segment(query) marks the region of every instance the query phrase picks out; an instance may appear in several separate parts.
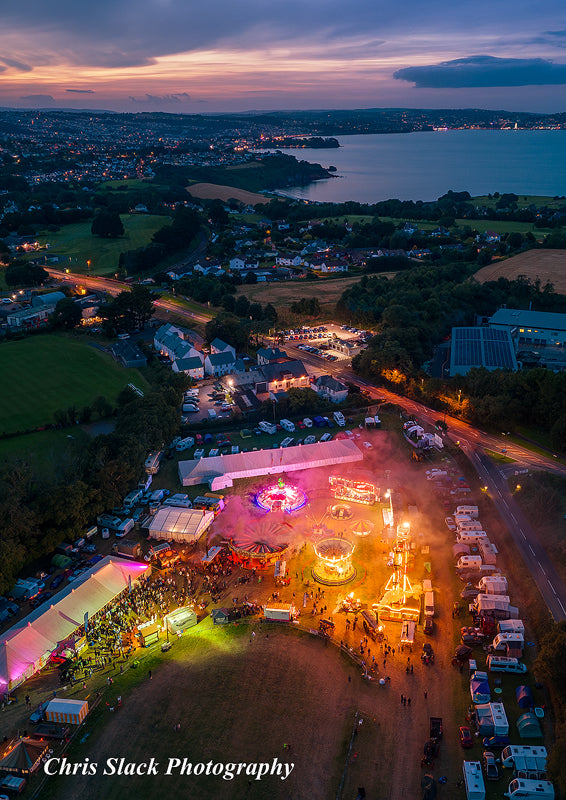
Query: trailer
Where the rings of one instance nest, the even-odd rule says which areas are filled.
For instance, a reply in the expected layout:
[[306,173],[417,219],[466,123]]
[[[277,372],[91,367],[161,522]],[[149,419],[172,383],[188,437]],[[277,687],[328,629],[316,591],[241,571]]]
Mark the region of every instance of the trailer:
[[[509,745],[502,750],[501,757],[501,762],[503,767],[513,767],[516,769],[536,769],[539,771],[546,771],[547,749],[542,746],[518,745]],[[533,759],[530,764],[537,764],[537,766],[523,766],[526,759]]]
[[416,622],[409,620],[404,620],[402,624],[400,640],[402,650],[404,646],[408,646],[412,650],[414,642],[416,629]]
[[280,421],[281,427],[285,430],[289,432],[293,432],[295,431],[295,427],[294,423],[287,419],[281,419]]
[[340,411],[335,411],[334,413],[333,411],[333,416],[334,420],[338,426],[343,427],[345,427],[346,422],[343,413]]
[[146,473],[151,475],[156,474],[159,470],[161,459],[163,454],[162,451],[155,451],[149,453],[145,461],[145,469]]
[[266,421],[259,421],[258,428],[262,431],[271,435],[275,434],[277,431],[277,427],[273,424]]
[[554,800],[555,796],[555,791],[552,783],[548,781],[521,779],[515,779],[509,783],[508,791],[503,795],[511,800],[533,800],[536,798],[541,798],[541,800]]
[[78,725],[84,720],[88,713],[89,709],[87,700],[76,700],[55,698],[49,702],[46,708],[45,713],[46,720],[50,722],[64,723]]
[[485,785],[482,772],[481,763],[478,761],[463,761],[463,774],[467,800],[485,800]]
[[505,620],[499,620],[497,627],[498,628],[498,632],[502,633],[509,632],[520,633],[524,636],[525,631],[524,626],[523,620],[517,619],[507,619]]
[[123,540],[123,541],[115,543],[112,548],[113,552],[117,555],[135,560],[141,558],[142,553],[140,544],[133,540]]
[[270,603],[269,605],[265,605],[263,609],[264,616],[263,617],[265,621],[276,622],[292,622],[295,617],[296,611],[293,604],[285,603]]
[[460,505],[462,506],[457,506],[456,511],[457,514],[463,514],[473,518],[479,518],[479,510],[477,505]]
[[487,539],[478,541],[479,550],[483,560],[484,564],[492,565],[493,566],[496,564],[497,560],[498,551],[494,544]]
[[493,594],[506,595],[508,586],[506,577],[502,575],[494,575],[490,576],[485,576],[481,578],[478,584],[478,587],[481,593]]
[[313,426],[313,422],[311,418],[305,417],[303,420],[303,424],[304,424],[306,428],[312,428]]

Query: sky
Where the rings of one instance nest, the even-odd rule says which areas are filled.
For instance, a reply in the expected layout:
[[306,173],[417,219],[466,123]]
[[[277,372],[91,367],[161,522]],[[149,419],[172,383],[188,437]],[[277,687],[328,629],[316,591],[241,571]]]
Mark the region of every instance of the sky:
[[254,110],[392,107],[431,108],[486,108],[516,111],[554,112],[566,110],[566,17],[562,0],[406,0],[402,3],[377,0],[285,0],[276,4],[261,0],[97,0],[93,3],[59,0],[2,0],[0,7],[0,106],[31,108],[84,108],[134,112],[155,111],[210,113]]

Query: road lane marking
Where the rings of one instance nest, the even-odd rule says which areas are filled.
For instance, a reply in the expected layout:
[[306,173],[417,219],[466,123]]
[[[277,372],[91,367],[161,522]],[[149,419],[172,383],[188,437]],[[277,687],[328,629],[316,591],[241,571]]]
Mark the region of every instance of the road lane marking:
[[534,557],[535,553],[531,545],[529,543],[529,549]]
[[555,596],[557,596],[557,593],[553,585],[549,579],[547,582]]
[[541,570],[545,576],[546,578],[546,573],[540,562],[541,561],[537,561],[538,564]]

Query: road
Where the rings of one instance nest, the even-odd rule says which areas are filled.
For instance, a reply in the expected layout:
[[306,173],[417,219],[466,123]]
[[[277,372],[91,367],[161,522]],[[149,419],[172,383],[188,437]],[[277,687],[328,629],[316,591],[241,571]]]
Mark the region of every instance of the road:
[[[96,276],[88,276],[81,274],[69,273],[47,267],[46,271],[54,278],[85,287],[90,290],[105,292],[114,297],[123,291],[131,291],[132,284],[124,281],[120,281],[113,278]],[[186,309],[167,299],[161,298],[154,301],[155,307],[168,313],[172,313],[193,323],[198,322],[204,324],[210,321],[212,315],[202,314]]]
[[[458,443],[477,471],[527,566],[554,620],[558,622],[566,619],[566,586],[554,568],[554,564],[512,495],[507,484],[504,464],[501,469],[486,455],[485,450],[501,453],[502,451],[516,462],[512,469],[528,469],[543,470],[566,476],[566,467],[558,460],[551,456],[541,455],[509,441],[504,435],[499,436],[484,432],[457,418],[445,416],[449,431],[447,438]],[[354,374],[348,361],[326,362],[293,346],[286,345],[291,354],[310,366],[329,373],[338,379],[352,383],[367,391],[374,399],[394,403],[423,422],[433,425],[439,417],[439,412],[381,387],[377,388],[367,381]]]

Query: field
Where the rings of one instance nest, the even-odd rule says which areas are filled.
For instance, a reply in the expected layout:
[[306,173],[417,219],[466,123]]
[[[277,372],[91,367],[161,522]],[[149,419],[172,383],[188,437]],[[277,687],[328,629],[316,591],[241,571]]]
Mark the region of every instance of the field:
[[[251,302],[272,303],[278,310],[302,298],[318,298],[324,310],[330,311],[345,290],[354,284],[360,282],[360,275],[341,278],[331,278],[308,282],[304,281],[268,282],[251,285],[243,285],[238,288],[238,294],[245,294]],[[391,273],[382,273],[388,276]]]
[[107,354],[94,347],[58,335],[41,335],[19,341],[3,343],[0,347],[0,365],[4,388],[0,397],[0,433],[25,430],[52,423],[55,411],[73,406],[80,408],[91,403],[95,398],[102,395],[110,402],[114,402],[118,394],[127,383],[132,381],[142,389],[147,384],[136,369],[125,369]]
[[265,195],[229,186],[206,183],[196,183],[185,187],[188,192],[195,197],[206,199],[219,199],[223,201],[227,201],[233,198],[247,205],[264,204],[268,204],[271,199]]
[[556,292],[561,293],[566,293],[566,273],[564,266],[566,259],[566,250],[537,250],[527,251],[511,258],[490,264],[482,268],[473,277],[481,283],[496,280],[500,277],[512,280],[522,275],[533,281],[539,278],[543,287],[548,282],[552,283]]
[[[530,205],[542,206],[546,206],[550,208],[559,208],[565,205],[566,201],[564,197],[556,199],[551,197],[545,196],[518,195],[517,208],[524,208]],[[477,196],[472,198],[473,205],[489,207],[491,208],[495,207],[500,198],[485,196]]]
[[59,232],[40,235],[37,240],[42,244],[50,243],[50,254],[64,257],[69,262],[57,264],[63,269],[66,265],[72,272],[87,273],[87,260],[91,262],[90,270],[92,274],[107,275],[114,273],[118,268],[119,255],[122,252],[147,245],[156,231],[168,224],[168,218],[163,216],[139,214],[135,215],[120,215],[125,231],[125,235],[117,239],[105,239],[91,235],[91,221],[64,226]]

